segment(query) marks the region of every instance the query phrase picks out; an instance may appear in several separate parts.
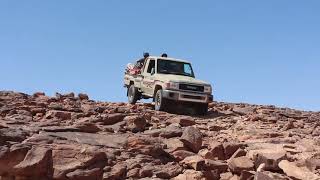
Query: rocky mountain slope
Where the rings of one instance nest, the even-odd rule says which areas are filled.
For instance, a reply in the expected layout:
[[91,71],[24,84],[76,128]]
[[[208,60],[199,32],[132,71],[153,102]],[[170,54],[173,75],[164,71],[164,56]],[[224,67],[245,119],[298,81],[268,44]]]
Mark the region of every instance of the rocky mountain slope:
[[209,114],[203,117],[179,115],[154,111],[152,104],[143,104],[131,105],[124,103],[97,102],[90,100],[86,94],[79,94],[76,98],[73,93],[62,95],[57,93],[55,97],[49,97],[42,93],[36,93],[32,95],[5,91],[0,91],[0,180],[43,180],[50,179],[59,180],[156,179],[195,180],[206,179],[210,180],[221,179],[243,180],[247,179],[266,180],[304,179],[308,180],[320,179],[320,112],[307,112],[284,108],[244,104],[236,104],[213,102],[210,106]]

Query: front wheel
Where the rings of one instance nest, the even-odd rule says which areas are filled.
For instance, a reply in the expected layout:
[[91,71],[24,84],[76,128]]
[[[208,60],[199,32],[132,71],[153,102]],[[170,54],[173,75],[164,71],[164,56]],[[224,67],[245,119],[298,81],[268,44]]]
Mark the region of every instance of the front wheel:
[[166,100],[163,96],[163,92],[162,89],[159,89],[156,93],[154,98],[155,100],[155,110],[160,111],[164,111],[167,107],[167,98]]
[[128,102],[131,104],[135,104],[139,98],[139,93],[138,88],[136,88],[132,83],[128,89],[128,94],[127,92],[128,96]]

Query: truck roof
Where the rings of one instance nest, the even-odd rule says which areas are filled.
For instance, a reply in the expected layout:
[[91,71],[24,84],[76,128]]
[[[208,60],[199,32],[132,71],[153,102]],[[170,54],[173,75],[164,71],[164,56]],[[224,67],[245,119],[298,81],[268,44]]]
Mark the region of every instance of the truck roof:
[[150,56],[147,58],[159,59],[168,60],[182,62],[186,63],[190,63],[190,62],[185,60],[173,58],[167,57],[154,56]]

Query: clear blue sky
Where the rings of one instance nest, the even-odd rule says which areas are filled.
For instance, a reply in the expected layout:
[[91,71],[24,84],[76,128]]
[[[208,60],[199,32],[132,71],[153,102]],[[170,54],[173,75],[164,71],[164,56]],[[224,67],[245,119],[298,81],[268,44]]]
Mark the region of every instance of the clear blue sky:
[[0,89],[31,93],[41,90],[52,96],[56,92],[87,92],[94,100],[113,101],[126,101],[126,94],[122,81],[124,68],[127,63],[140,57],[144,51],[157,55],[165,51],[171,56],[192,61],[197,77],[214,84],[214,97],[220,101],[270,104],[308,110],[320,111],[320,0],[267,0],[263,1],[249,0],[218,1],[210,0],[205,1],[169,0],[154,1],[146,0],[131,1],[111,0],[92,1],[74,0],[32,0],[26,1],[0,0]]

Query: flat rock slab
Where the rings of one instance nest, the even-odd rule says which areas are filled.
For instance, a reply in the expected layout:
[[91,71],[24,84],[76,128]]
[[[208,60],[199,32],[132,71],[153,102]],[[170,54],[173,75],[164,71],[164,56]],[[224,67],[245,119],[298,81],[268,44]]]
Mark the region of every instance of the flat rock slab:
[[288,175],[286,176],[292,177],[296,179],[302,180],[306,179],[311,180],[319,180],[320,178],[320,176],[317,175],[311,172],[306,168],[299,167],[295,165],[295,163],[287,161],[288,160],[283,160],[279,163],[279,167],[284,171],[284,173]]
[[98,146],[103,146],[111,148],[122,148],[126,145],[127,141],[128,135],[122,134],[116,134],[118,135],[110,134],[94,134],[90,133],[74,132],[44,132],[45,135],[53,137],[59,137],[68,140],[77,142],[81,144],[86,144]]

